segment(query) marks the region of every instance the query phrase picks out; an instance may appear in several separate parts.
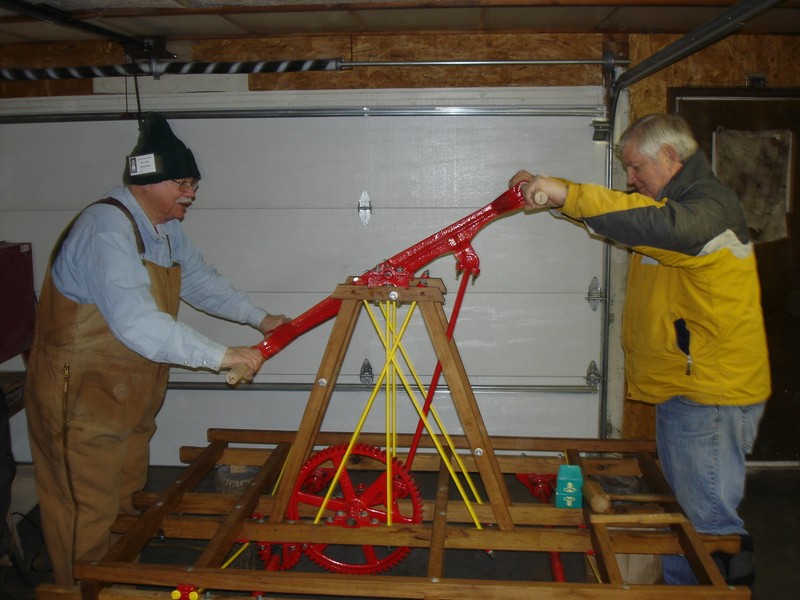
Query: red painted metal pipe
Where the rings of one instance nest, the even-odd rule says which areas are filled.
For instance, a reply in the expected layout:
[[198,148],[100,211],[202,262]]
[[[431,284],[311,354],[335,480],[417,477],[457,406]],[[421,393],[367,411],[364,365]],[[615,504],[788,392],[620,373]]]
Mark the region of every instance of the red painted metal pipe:
[[[377,265],[355,280],[352,284],[372,286],[394,285],[400,287],[408,287],[408,282],[415,277],[417,271],[440,256],[453,253],[456,258],[458,271],[464,271],[475,276],[479,274],[479,259],[471,245],[472,239],[482,228],[495,219],[522,209],[525,204],[518,186],[508,190],[486,206]],[[279,352],[299,336],[335,316],[342,302],[329,296],[313,307],[287,323],[276,328],[254,347],[267,360]]]

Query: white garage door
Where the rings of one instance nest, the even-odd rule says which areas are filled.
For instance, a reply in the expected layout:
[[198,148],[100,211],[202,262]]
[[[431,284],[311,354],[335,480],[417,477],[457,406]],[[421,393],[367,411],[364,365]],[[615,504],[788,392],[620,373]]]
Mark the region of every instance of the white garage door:
[[[228,113],[210,112],[199,98],[193,113],[174,114],[173,130],[194,152],[203,175],[202,188],[183,226],[208,259],[269,311],[297,315],[317,304],[348,276],[357,275],[471,213],[504,192],[510,175],[523,168],[595,183],[605,183],[605,145],[592,143],[592,120],[599,117],[601,89],[515,92],[514,97],[463,95],[451,106],[433,106],[423,93],[400,107],[392,94],[370,93],[371,109],[329,96],[303,96],[307,105]],[[481,273],[469,287],[454,335],[491,434],[597,436],[599,397],[584,380],[591,363],[601,364],[602,310],[595,311],[585,298],[592,278],[603,276],[603,246],[574,224],[544,213],[518,213],[487,225],[472,242],[481,262]],[[134,121],[54,120],[0,125],[0,240],[33,242],[37,286],[41,284],[46,258],[62,226],[79,210],[120,181],[126,155],[138,137]],[[153,447],[155,464],[173,464],[180,445],[204,442],[207,427],[296,429],[330,332],[330,321],[307,333],[267,363],[253,385],[226,391],[221,375],[173,369],[172,382]],[[342,375],[323,428],[344,431],[352,429],[369,393],[358,386],[365,358],[377,372],[383,367],[384,348],[363,314],[344,362]],[[183,305],[180,317],[223,344],[242,345],[258,342],[257,331],[211,318]],[[423,381],[430,377],[436,362],[420,319],[411,328],[404,342]],[[452,254],[428,264],[432,277],[442,278],[450,292],[444,310],[449,313],[459,283]],[[460,431],[445,392],[439,410],[449,427]],[[25,460],[24,427],[15,423],[15,454]],[[410,408],[401,410],[401,429],[412,430],[416,422]],[[366,225],[357,209],[360,198],[369,198],[372,210]],[[376,413],[367,420],[367,429],[380,430],[384,417]],[[309,97],[327,109],[310,108]],[[161,110],[176,111],[167,102]]]

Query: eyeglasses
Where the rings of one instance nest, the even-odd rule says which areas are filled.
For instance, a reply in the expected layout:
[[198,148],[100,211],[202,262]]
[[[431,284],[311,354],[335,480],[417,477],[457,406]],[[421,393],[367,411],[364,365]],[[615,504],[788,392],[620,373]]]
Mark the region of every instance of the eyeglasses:
[[199,188],[199,182],[193,181],[180,181],[172,179],[174,183],[178,184],[180,191],[184,192],[195,191]]

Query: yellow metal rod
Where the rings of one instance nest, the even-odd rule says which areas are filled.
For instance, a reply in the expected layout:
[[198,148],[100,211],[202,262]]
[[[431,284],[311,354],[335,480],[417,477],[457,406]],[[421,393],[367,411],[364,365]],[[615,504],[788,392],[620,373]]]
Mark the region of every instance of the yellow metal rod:
[[[472,493],[473,498],[479,505],[483,503],[481,496],[473,479],[470,475],[461,457],[457,452],[451,437],[447,431],[434,406],[431,403],[429,410],[440,431],[444,437],[448,448],[450,448],[457,464]],[[408,355],[402,343],[400,343],[399,348],[405,362],[414,380],[417,387],[423,396],[427,396],[427,391],[425,386],[419,377],[412,361]],[[384,344],[387,345],[386,339],[382,337],[377,321],[369,307],[365,302],[368,312],[376,331]],[[407,392],[413,399],[413,392],[406,386]],[[447,462],[446,455],[440,451],[441,458]],[[426,424],[429,434],[433,437],[435,435]],[[410,311],[413,311],[416,303],[412,303]],[[466,503],[468,501],[462,491],[462,497]],[[457,476],[454,474],[454,481],[458,481]],[[386,318],[386,312],[384,312],[384,318]]]
[[[436,434],[431,427],[420,405],[410,384],[403,374],[402,369],[397,369],[396,375],[401,381],[418,415],[431,438],[438,452],[465,504],[477,528],[482,529],[481,524],[464,489],[462,484]],[[419,389],[424,391],[424,387],[403,349],[401,341],[416,303],[412,303],[412,306],[395,341],[392,345],[392,350],[389,354],[392,361],[396,361],[396,351],[399,347],[402,353]],[[443,432],[448,443],[478,502],[482,503],[473,482],[455,450],[452,440],[447,434],[442,422],[431,405],[430,409],[441,432]],[[365,301],[365,306],[376,331],[381,338],[385,346],[389,347],[388,337],[382,337],[378,322],[369,305]],[[388,313],[383,311],[385,320],[390,321],[387,317]],[[385,365],[383,373],[387,370]]]

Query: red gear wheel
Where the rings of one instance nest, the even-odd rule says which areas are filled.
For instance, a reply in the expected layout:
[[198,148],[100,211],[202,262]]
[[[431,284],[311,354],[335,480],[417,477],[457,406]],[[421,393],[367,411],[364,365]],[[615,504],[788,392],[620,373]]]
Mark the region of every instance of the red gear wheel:
[[[351,451],[348,464],[360,465],[359,469],[343,469],[338,482],[326,505],[326,525],[346,527],[374,527],[387,523],[386,454],[382,449],[357,443]],[[359,546],[318,543],[306,545],[304,549],[309,558],[329,571],[352,574],[372,574],[384,572],[404,559],[410,551],[411,547]],[[347,445],[328,447],[312,456],[301,470],[287,510],[287,519],[299,520],[301,504],[318,510],[322,504],[329,486],[347,451]],[[414,478],[398,460],[392,458],[392,491],[391,514],[393,524],[421,523],[423,516],[423,500]],[[397,500],[405,498],[410,501],[401,505]],[[367,460],[376,464],[374,470]]]

